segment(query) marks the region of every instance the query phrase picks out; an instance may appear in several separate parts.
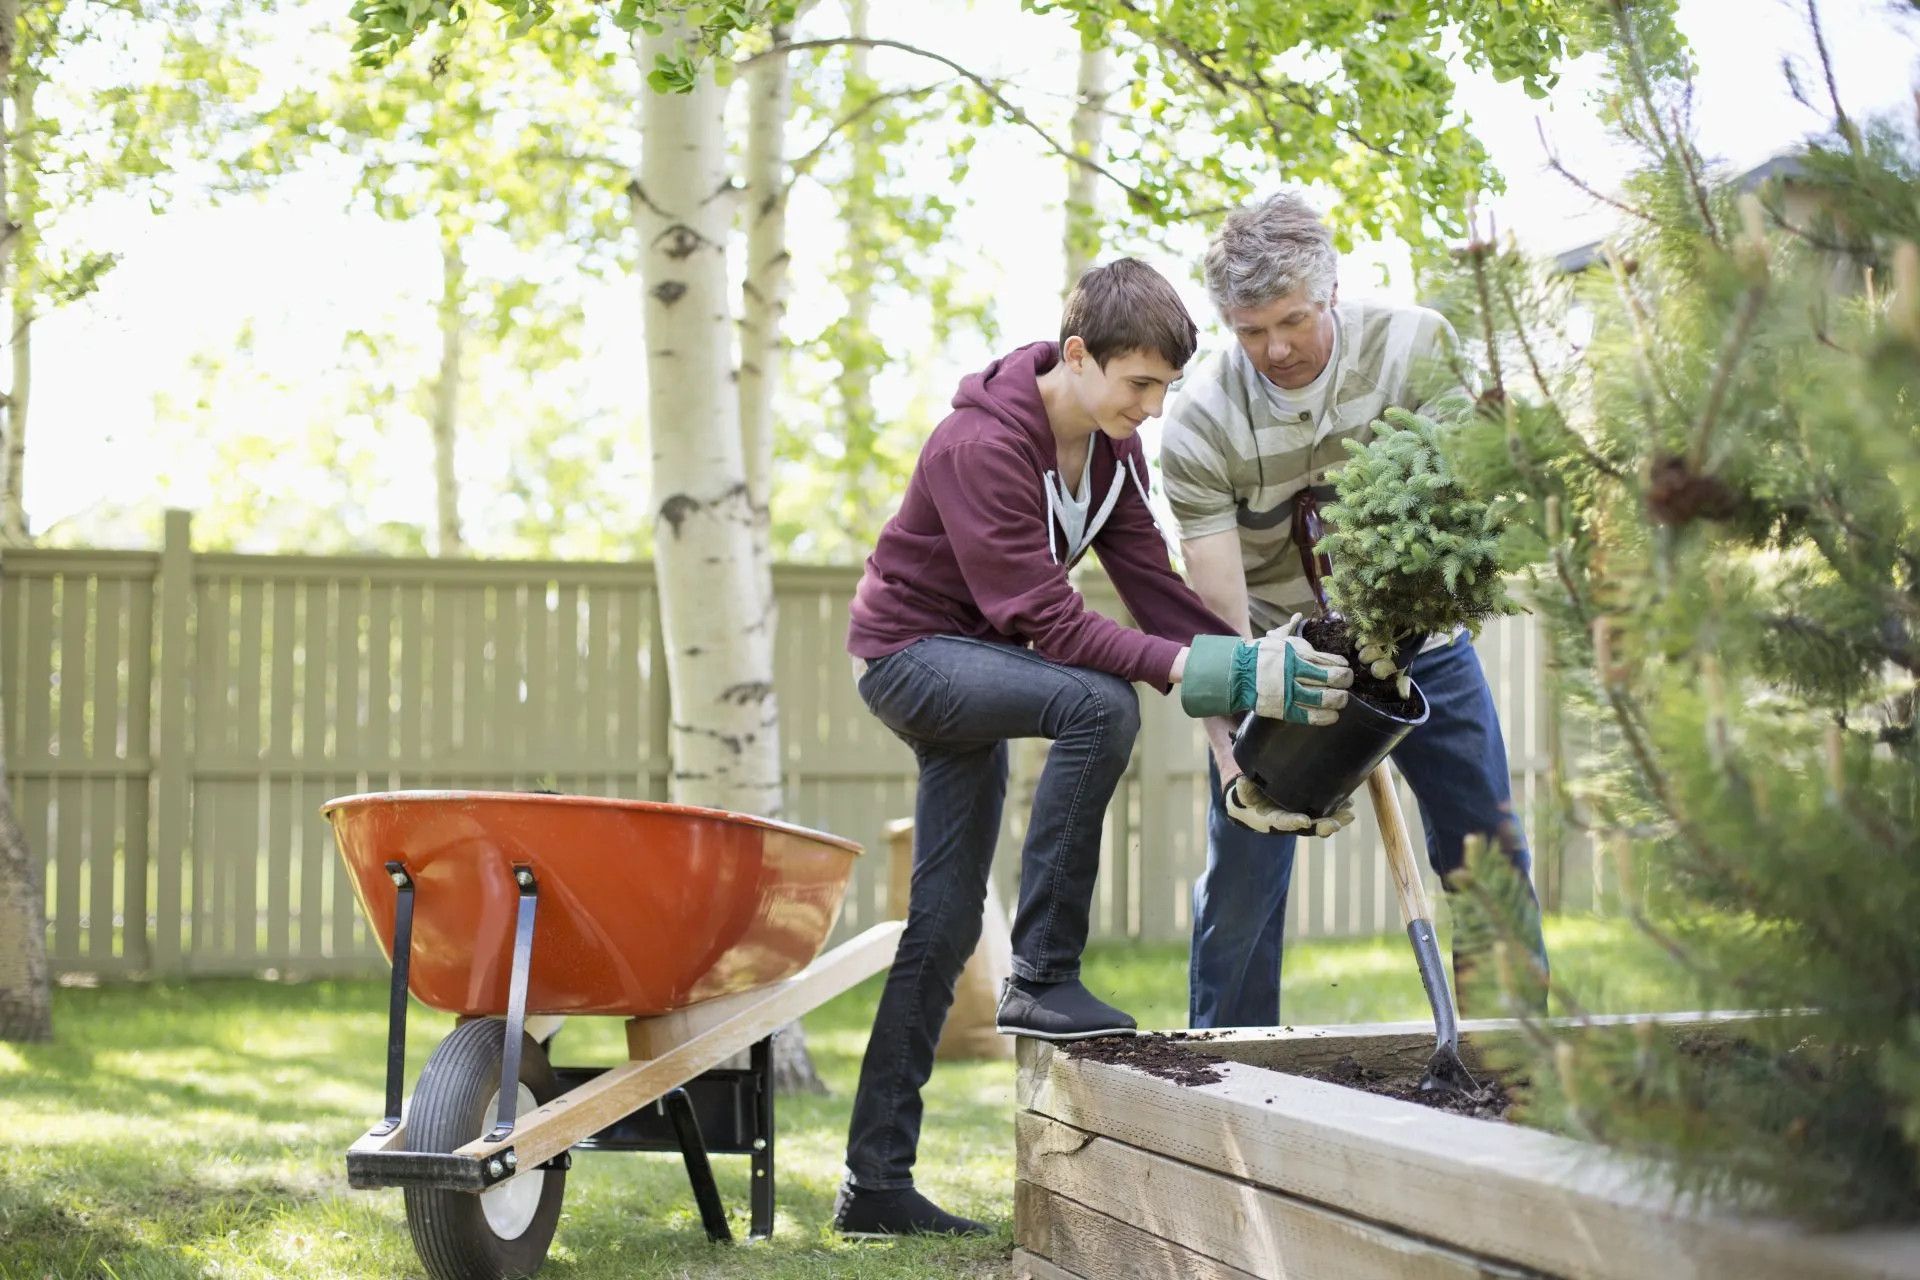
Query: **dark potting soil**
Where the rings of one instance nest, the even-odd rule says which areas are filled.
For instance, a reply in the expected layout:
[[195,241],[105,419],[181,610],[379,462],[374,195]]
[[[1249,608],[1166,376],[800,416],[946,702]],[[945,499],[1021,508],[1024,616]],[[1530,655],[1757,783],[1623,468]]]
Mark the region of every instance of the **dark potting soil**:
[[1480,1096],[1474,1097],[1453,1089],[1439,1088],[1424,1091],[1419,1087],[1421,1075],[1391,1074],[1363,1065],[1351,1055],[1343,1055],[1328,1067],[1297,1073],[1303,1077],[1351,1087],[1373,1094],[1416,1103],[1435,1109],[1482,1119],[1504,1120],[1513,1102],[1505,1082],[1490,1073],[1480,1072],[1475,1078],[1480,1087]]
[[1221,1070],[1225,1059],[1189,1047],[1183,1041],[1202,1038],[1198,1035],[1145,1033],[1133,1036],[1109,1036],[1066,1043],[1062,1048],[1071,1057],[1131,1067],[1187,1087],[1216,1083],[1225,1078]]
[[1317,649],[1346,658],[1354,670],[1354,682],[1350,690],[1353,696],[1396,718],[1411,719],[1419,713],[1419,698],[1401,698],[1395,681],[1378,679],[1371,674],[1358,658],[1358,647],[1344,618],[1336,612],[1306,620],[1302,625],[1301,634]]

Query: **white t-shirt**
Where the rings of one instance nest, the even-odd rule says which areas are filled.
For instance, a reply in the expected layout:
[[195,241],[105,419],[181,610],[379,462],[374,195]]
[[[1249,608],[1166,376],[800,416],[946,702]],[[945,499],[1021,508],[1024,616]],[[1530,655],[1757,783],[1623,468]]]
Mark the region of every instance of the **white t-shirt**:
[[1259,379],[1267,394],[1275,420],[1283,422],[1318,423],[1326,409],[1332,386],[1334,373],[1339,361],[1339,335],[1336,327],[1333,346],[1327,363],[1313,381],[1303,388],[1289,389],[1278,386],[1262,375]]
[[1071,563],[1091,540],[1086,534],[1086,525],[1091,503],[1090,485],[1092,448],[1090,441],[1083,469],[1076,488],[1070,490],[1056,471],[1046,472],[1048,499],[1052,517],[1057,520],[1065,537],[1067,554],[1060,559],[1060,563]]

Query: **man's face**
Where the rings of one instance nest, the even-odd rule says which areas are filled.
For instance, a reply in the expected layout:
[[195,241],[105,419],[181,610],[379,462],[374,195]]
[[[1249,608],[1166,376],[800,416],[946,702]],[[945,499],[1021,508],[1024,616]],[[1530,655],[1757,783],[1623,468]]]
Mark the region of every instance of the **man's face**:
[[1337,297],[1337,289],[1326,302],[1313,301],[1304,287],[1262,306],[1226,309],[1224,316],[1253,365],[1274,385],[1293,391],[1308,386],[1326,367],[1331,356],[1335,332],[1332,306]]
[[1137,350],[1108,358],[1104,370],[1075,338],[1070,338],[1065,358],[1075,378],[1076,395],[1082,407],[1091,415],[1098,429],[1114,439],[1130,438],[1147,418],[1161,416],[1167,389],[1182,373],[1155,350]]

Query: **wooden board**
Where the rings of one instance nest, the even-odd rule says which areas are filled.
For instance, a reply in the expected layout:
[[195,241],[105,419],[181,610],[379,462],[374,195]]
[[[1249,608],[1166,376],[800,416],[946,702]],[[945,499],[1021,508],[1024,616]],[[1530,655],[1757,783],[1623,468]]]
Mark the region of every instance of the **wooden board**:
[[1013,1280],[1086,1280],[1086,1278],[1067,1270],[1048,1259],[1021,1248],[1015,1248],[1011,1260]]
[[1782,1223],[1685,1212],[1631,1166],[1593,1146],[1516,1126],[1478,1121],[1238,1063],[1228,1063],[1218,1084],[1184,1087],[1118,1066],[1073,1059],[1049,1046],[1022,1041],[1018,1094],[1020,1106],[1083,1130],[1453,1246],[1551,1275],[1638,1280],[1648,1276],[1687,1278],[1909,1280],[1920,1272],[1920,1233],[1902,1232],[1815,1234]]
[[[1299,1072],[1323,1068],[1348,1055],[1363,1066],[1385,1071],[1421,1073],[1436,1045],[1432,1020],[1404,1022],[1273,1028],[1247,1028],[1190,1033],[1194,1048],[1249,1065]],[[1778,1016],[1736,1011],[1719,1011],[1645,1015],[1602,1015],[1589,1017],[1580,1025],[1602,1027],[1649,1021],[1679,1031],[1710,1024],[1724,1028]],[[1522,1035],[1522,1023],[1511,1019],[1475,1019],[1460,1022],[1460,1055],[1471,1069],[1483,1066],[1485,1052]],[[1546,1024],[1555,1028],[1575,1025],[1572,1019],[1549,1019]]]
[[793,978],[736,997],[729,1017],[690,1036],[685,1042],[659,1055],[615,1067],[519,1118],[513,1133],[500,1142],[473,1141],[453,1154],[481,1160],[512,1146],[521,1168],[533,1168],[737,1053],[890,964],[904,926],[887,921],[826,952]]
[[[1182,1248],[1235,1276],[1283,1277],[1288,1280],[1478,1280],[1523,1276],[1523,1272],[1399,1233],[1351,1216],[1081,1130],[1025,1111],[1017,1119],[1018,1178],[1091,1214],[1132,1224],[1131,1229]],[[1027,1229],[1025,1202],[1020,1202],[1016,1240],[1065,1265],[1103,1275],[1108,1272],[1077,1265],[1085,1255],[1072,1249],[1050,1247]],[[1163,1274],[1141,1270],[1126,1274]]]
[[1128,1280],[1260,1280],[1257,1276],[1211,1259],[1124,1221],[1100,1213],[1025,1180],[1016,1183],[1017,1242],[1026,1249],[1086,1277],[1124,1277]]

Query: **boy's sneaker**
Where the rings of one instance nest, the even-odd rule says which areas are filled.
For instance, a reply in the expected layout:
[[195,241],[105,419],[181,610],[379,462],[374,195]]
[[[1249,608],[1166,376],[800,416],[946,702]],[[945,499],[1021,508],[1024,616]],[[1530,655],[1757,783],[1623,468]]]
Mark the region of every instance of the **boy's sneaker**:
[[833,1226],[840,1235],[855,1239],[918,1235],[983,1236],[993,1234],[986,1225],[943,1211],[912,1187],[887,1190],[861,1189],[843,1182],[836,1197]]
[[1069,1041],[1104,1036],[1134,1034],[1137,1028],[1134,1018],[1094,997],[1077,978],[1046,984],[1032,983],[1013,976],[1005,981],[997,1015],[997,1030],[1003,1034],[1023,1035],[1051,1041]]

